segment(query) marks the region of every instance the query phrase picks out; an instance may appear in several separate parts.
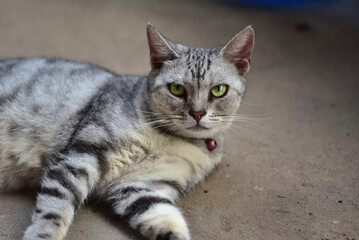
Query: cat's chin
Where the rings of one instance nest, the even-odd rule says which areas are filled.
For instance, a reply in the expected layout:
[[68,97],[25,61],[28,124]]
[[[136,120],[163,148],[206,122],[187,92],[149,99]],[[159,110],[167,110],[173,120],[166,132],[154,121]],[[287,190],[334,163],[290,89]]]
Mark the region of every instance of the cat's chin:
[[211,129],[198,125],[195,125],[195,126],[187,128],[185,129],[192,131],[199,132],[209,130]]
[[216,138],[221,131],[221,129],[208,128],[196,125],[192,127],[179,130],[176,133],[176,135],[187,138],[205,139],[210,138]]

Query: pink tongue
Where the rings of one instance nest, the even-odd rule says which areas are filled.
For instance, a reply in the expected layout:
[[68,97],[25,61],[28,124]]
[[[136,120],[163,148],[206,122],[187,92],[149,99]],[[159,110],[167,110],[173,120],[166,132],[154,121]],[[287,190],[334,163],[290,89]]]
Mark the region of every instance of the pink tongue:
[[209,151],[213,151],[217,146],[216,141],[213,139],[206,139],[205,142]]

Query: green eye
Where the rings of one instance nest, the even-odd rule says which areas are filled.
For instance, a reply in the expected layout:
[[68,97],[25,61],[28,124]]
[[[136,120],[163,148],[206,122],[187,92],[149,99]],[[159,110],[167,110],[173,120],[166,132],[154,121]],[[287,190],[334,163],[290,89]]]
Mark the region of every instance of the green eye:
[[212,88],[211,92],[214,97],[220,97],[224,96],[225,92],[226,94],[227,88],[225,85],[219,85],[217,86],[213,88]]
[[172,94],[174,94],[176,96],[183,96],[185,94],[185,90],[183,86],[178,84],[173,84],[175,83],[171,84],[170,84],[169,88]]

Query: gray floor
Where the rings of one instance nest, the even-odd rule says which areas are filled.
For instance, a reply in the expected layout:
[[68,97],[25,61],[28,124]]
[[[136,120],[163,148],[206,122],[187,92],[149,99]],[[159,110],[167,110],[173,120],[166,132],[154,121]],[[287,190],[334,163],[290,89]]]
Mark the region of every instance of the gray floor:
[[[54,1],[38,0],[28,1],[0,0],[0,58],[20,56],[24,57],[53,56],[96,63],[123,74],[145,74],[149,72],[148,55],[145,33],[146,20],[149,20],[169,38],[182,43],[209,47],[222,44],[244,27],[251,24],[255,29],[257,38],[246,98],[240,113],[256,116],[252,124],[239,124],[226,134],[226,154],[222,165],[200,186],[184,198],[180,205],[189,224],[194,239],[307,239],[338,240],[359,239],[359,30],[359,5],[351,1],[343,1],[328,7],[321,7],[315,10],[277,11],[249,9],[207,1],[128,1],[102,0]],[[95,239],[140,239],[136,233],[129,229],[117,217],[112,216],[108,207],[92,203],[78,212],[66,240]],[[0,194],[0,240],[20,239],[30,220],[31,211],[35,202],[35,195],[31,193]]]

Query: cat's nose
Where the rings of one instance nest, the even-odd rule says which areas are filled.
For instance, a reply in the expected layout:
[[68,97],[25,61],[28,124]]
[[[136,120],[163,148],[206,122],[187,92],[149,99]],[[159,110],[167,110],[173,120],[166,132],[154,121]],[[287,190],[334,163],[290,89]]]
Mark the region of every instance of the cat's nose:
[[189,113],[198,123],[202,117],[206,114],[206,111],[200,111],[198,112],[192,111],[190,109]]

